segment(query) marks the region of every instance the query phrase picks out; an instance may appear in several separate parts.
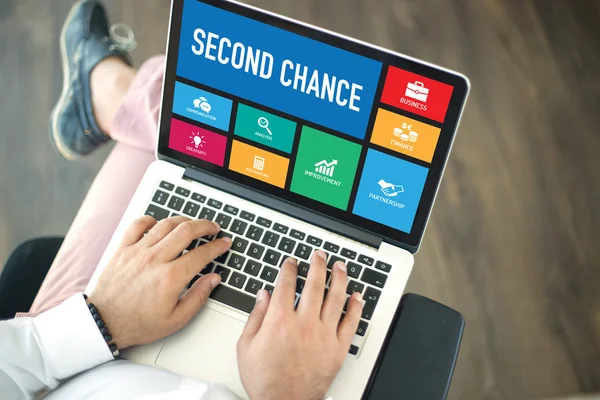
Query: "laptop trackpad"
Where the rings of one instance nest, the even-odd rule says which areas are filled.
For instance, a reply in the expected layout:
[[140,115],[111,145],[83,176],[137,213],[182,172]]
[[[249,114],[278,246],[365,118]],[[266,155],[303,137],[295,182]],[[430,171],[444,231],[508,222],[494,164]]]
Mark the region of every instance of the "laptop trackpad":
[[205,381],[222,383],[239,396],[243,398],[247,398],[239,377],[236,354],[236,345],[244,327],[244,322],[207,307],[205,307],[191,323],[178,333],[167,339],[156,361],[157,365],[178,374]]

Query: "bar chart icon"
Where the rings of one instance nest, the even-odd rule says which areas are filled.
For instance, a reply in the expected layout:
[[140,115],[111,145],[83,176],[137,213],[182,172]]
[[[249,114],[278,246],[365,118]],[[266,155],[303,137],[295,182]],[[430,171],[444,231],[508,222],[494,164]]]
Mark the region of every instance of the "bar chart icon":
[[325,161],[327,160],[323,160],[315,164],[316,169],[314,170],[318,173],[325,175],[332,178],[335,170],[335,166],[338,165],[338,160],[334,160],[330,162]]

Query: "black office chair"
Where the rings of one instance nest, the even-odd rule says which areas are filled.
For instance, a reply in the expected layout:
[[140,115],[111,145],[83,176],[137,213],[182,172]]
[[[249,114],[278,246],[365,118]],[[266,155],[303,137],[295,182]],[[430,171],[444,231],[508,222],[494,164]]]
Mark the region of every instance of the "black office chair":
[[[377,365],[372,374],[368,388],[363,399],[368,400],[445,400],[449,389],[464,329],[464,320],[459,313],[437,302],[415,294],[406,294],[402,299],[380,355]],[[0,320],[13,318],[16,312],[28,311],[63,241],[63,237],[49,237],[29,240],[17,247],[9,257],[0,278]]]

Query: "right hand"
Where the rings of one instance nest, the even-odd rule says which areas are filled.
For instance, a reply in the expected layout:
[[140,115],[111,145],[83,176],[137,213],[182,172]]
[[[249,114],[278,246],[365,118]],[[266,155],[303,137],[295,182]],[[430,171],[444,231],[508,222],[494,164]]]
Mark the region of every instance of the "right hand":
[[363,305],[361,294],[355,293],[350,299],[346,316],[340,321],[346,297],[347,274],[345,264],[339,261],[333,266],[331,286],[323,303],[327,267],[324,252],[318,251],[313,255],[306,283],[298,307],[294,310],[297,269],[297,261],[288,258],[282,266],[279,278],[271,300],[267,291],[261,290],[258,294],[257,302],[238,344],[238,361],[242,382],[250,398],[254,400],[322,400],[342,366],[359,324]]

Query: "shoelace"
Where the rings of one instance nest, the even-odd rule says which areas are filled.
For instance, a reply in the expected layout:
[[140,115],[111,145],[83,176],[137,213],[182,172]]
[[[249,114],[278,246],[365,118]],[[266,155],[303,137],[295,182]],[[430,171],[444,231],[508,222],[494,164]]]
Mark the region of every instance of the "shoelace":
[[109,33],[111,38],[115,43],[109,47],[111,51],[117,49],[123,52],[132,52],[137,47],[137,43],[132,29],[128,25],[121,23],[111,25]]

